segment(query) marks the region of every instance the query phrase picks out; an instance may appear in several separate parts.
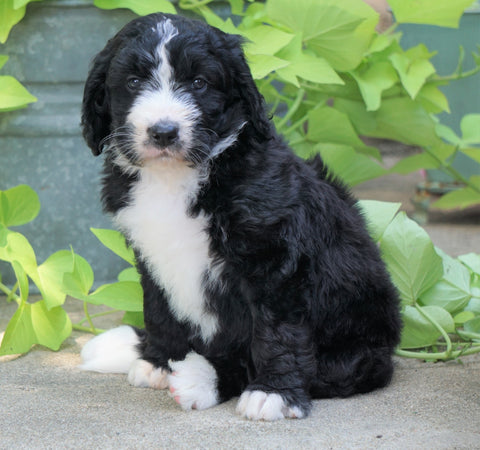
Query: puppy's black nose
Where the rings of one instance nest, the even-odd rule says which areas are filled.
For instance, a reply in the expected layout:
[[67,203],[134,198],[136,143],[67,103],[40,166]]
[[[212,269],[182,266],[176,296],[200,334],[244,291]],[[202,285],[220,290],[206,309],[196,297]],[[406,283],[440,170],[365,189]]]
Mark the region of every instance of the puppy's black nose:
[[173,144],[177,141],[178,137],[179,129],[178,125],[172,122],[162,122],[157,123],[149,128],[147,132],[152,142],[156,145],[160,147],[167,147]]

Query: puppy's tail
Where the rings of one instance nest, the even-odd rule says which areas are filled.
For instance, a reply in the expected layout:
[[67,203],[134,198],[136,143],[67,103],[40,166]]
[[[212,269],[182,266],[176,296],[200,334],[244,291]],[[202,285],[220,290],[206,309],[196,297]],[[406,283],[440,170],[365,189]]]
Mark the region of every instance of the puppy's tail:
[[112,329],[93,338],[84,346],[81,352],[82,364],[78,367],[83,370],[107,373],[128,373],[131,366],[141,356],[140,347],[144,334],[143,330],[139,330],[127,325]]

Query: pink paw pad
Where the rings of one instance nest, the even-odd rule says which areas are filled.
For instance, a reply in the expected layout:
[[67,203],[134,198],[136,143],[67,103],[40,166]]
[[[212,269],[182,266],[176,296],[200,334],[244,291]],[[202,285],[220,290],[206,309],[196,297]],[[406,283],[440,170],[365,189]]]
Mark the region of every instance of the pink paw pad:
[[170,395],[184,410],[199,409],[199,410],[208,408],[218,403],[216,387],[216,374],[215,370],[205,358],[191,351],[183,361],[168,361],[172,371],[168,377],[169,389]]

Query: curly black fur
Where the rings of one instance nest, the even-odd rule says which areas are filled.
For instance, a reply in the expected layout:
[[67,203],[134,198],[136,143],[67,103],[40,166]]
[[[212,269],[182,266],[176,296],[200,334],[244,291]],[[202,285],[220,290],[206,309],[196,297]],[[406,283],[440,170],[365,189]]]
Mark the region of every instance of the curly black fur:
[[[160,39],[148,31],[168,18],[179,33],[166,44],[176,84],[185,90],[199,72],[208,82],[207,92],[190,92],[190,98],[201,113],[194,128],[194,138],[184,163],[200,170],[203,174],[197,194],[190,200],[187,213],[191,218],[206,216],[209,254],[218,272],[213,283],[207,270],[203,285],[206,310],[218,319],[218,327],[212,338],[206,340],[198,331],[198,324],[178,318],[172,307],[172,300],[133,241],[144,291],[145,331],[139,331],[142,358],[159,367],[169,368],[168,360],[182,360],[191,349],[207,358],[217,371],[219,400],[224,401],[246,390],[280,394],[287,405],[299,408],[306,415],[309,411],[312,398],[343,397],[370,391],[388,385],[393,373],[392,353],[398,343],[401,328],[397,293],[391,282],[376,246],[367,233],[364,219],[349,191],[330,175],[319,156],[309,161],[298,159],[277,134],[268,118],[264,102],[253,81],[241,49],[241,40],[199,22],[175,16],[157,14],[134,20],[112,39],[95,59],[85,89],[82,122],[85,139],[95,155],[100,154],[109,134],[124,124],[135,96],[124,87],[127,74],[133,71],[147,78],[160,62],[155,54]],[[115,215],[132,202],[132,191],[139,181],[141,171],[125,171],[115,161],[119,146],[111,145],[105,159],[103,195],[105,210]],[[236,139],[215,157],[209,158],[205,151],[238,130]]]

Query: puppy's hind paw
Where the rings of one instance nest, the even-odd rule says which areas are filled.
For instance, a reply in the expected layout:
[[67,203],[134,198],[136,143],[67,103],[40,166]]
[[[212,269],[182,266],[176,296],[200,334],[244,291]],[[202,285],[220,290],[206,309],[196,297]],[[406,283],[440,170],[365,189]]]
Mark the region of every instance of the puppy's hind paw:
[[129,326],[121,326],[105,332],[95,337],[85,344],[81,352],[82,364],[78,367],[83,370],[107,373],[128,373],[132,364],[140,357],[137,347],[140,341],[139,337],[133,328]]
[[302,418],[306,415],[299,406],[287,406],[287,405],[281,395],[276,393],[268,393],[256,390],[257,391],[246,391],[241,395],[236,408],[237,413],[248,419],[255,420],[273,421],[285,418]]
[[161,368],[156,368],[150,363],[141,359],[139,359],[134,362],[129,371],[128,376],[128,380],[131,385],[138,387],[147,387],[155,389],[164,389],[168,387],[167,376],[168,372]]

